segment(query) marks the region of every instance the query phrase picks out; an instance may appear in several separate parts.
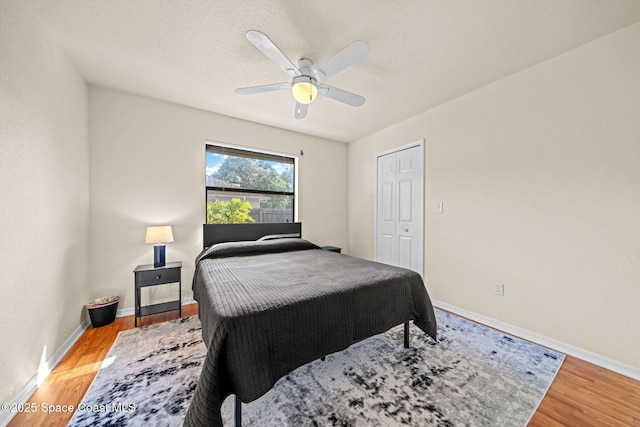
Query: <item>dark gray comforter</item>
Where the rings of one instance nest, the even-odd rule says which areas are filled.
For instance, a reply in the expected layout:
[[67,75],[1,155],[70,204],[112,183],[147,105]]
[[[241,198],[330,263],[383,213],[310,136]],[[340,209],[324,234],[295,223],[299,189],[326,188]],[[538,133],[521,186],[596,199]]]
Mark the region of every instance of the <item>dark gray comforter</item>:
[[436,322],[432,306],[421,277],[412,271],[323,250],[303,239],[280,239],[275,241],[226,243],[215,245],[198,255],[193,283],[194,298],[198,301],[203,339],[208,351],[201,375],[185,420],[185,426],[222,426],[220,407],[227,395],[234,394],[244,402],[253,401],[268,391],[278,379],[298,367],[325,355],[342,350],[358,341],[383,332],[410,319],[431,337],[436,338]]

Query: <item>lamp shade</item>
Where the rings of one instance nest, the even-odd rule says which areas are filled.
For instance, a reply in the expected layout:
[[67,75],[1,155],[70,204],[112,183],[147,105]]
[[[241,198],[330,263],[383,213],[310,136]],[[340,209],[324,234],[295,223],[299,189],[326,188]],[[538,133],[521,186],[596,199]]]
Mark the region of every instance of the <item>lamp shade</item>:
[[296,101],[302,104],[308,104],[312,102],[317,97],[318,93],[317,85],[315,84],[316,80],[306,76],[300,76],[294,79],[292,89],[292,95]]
[[146,232],[145,243],[149,244],[151,243],[155,244],[173,242],[174,240],[171,226],[151,226],[146,228]]

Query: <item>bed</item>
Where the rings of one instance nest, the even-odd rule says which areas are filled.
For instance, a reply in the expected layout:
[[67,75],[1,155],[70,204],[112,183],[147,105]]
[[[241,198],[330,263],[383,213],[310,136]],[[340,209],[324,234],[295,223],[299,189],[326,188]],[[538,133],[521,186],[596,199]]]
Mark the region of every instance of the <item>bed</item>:
[[198,256],[192,285],[202,326],[202,334],[207,350],[202,372],[185,419],[185,426],[222,426],[220,408],[227,395],[236,394],[236,426],[240,421],[241,402],[251,402],[266,393],[280,378],[300,366],[346,348],[354,343],[385,331],[399,324],[405,323],[405,346],[408,346],[408,324],[410,320],[432,338],[436,340],[436,322],[432,305],[420,275],[412,271],[325,250],[301,237],[301,223],[259,224],[238,224],[205,225],[203,229],[203,250]]

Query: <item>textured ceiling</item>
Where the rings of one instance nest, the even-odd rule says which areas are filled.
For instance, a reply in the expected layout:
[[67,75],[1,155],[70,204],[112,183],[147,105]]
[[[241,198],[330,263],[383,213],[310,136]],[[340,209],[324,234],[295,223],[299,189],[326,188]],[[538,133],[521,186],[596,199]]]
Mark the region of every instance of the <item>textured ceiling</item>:
[[[353,141],[631,24],[640,20],[640,0],[337,0],[310,1],[292,0],[270,1],[203,0],[27,0],[52,34],[56,37],[88,82],[94,85],[121,90],[274,126],[345,142]],[[294,101],[288,90],[248,96],[236,95],[234,88],[290,81],[288,76],[247,41],[244,34],[249,30],[258,30],[266,34],[295,63],[299,57],[311,58],[317,65],[356,39],[366,40],[371,51],[366,59],[327,79],[326,83],[367,97],[362,107],[353,107],[322,97],[310,105],[307,119],[294,120]]]

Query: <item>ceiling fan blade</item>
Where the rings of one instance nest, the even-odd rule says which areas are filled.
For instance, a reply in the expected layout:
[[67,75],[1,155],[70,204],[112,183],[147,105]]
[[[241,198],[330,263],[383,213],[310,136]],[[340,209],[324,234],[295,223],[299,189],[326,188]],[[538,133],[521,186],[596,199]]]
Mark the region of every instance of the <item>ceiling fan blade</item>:
[[318,86],[318,90],[319,94],[350,105],[355,106],[362,106],[365,102],[365,98],[362,96],[331,86],[324,84]]
[[302,104],[298,102],[296,102],[295,113],[295,118],[297,119],[301,119],[306,117],[307,116],[308,108],[308,104]]
[[322,80],[365,58],[368,54],[369,50],[368,44],[363,41],[359,40],[353,42],[349,45],[333,56],[325,61],[316,68],[316,77],[318,81]]
[[236,93],[242,95],[247,95],[267,92],[285,89],[289,89],[291,87],[291,83],[278,83],[274,84],[270,84],[250,87],[239,88],[235,90]]
[[301,75],[297,68],[294,65],[277,47],[266,35],[258,31],[252,30],[246,33],[247,39],[266,56],[279,66],[283,70],[288,74],[293,77]]

